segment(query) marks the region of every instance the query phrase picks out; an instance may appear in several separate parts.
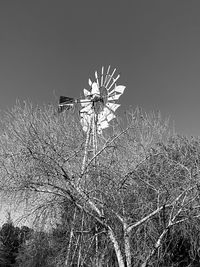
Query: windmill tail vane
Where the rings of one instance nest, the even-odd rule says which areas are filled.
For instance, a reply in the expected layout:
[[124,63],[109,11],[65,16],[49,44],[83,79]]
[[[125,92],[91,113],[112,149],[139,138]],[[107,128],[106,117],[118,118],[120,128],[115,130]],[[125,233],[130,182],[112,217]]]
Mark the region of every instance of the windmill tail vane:
[[60,96],[58,108],[58,111],[59,113],[67,109],[71,109],[69,108],[73,107],[74,103],[76,103],[76,100],[75,99],[70,97]]
[[79,103],[83,105],[87,104],[85,103],[89,103],[94,102],[92,103],[99,102],[104,102],[103,97],[95,96],[90,95],[90,96],[87,97],[87,99],[77,99],[69,97],[61,96],[60,96],[58,108],[58,112],[61,113],[62,111],[71,109],[74,105],[75,104]]

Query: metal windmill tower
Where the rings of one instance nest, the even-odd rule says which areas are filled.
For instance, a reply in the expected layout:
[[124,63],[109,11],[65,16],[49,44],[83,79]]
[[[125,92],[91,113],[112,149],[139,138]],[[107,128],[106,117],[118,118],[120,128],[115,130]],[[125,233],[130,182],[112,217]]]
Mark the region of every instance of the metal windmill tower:
[[120,75],[114,77],[116,70],[115,68],[110,74],[110,65],[105,73],[104,71],[104,67],[102,67],[100,75],[95,71],[95,79],[93,83],[89,78],[88,84],[89,82],[90,90],[84,89],[83,91],[85,99],[76,99],[68,97],[62,96],[60,97],[59,106],[60,111],[71,108],[75,103],[80,103],[81,107],[80,114],[80,120],[83,130],[87,134],[86,138],[84,156],[82,164],[82,175],[87,168],[87,164],[93,157],[94,159],[97,152],[97,136],[102,134],[103,130],[109,127],[110,121],[116,117],[115,112],[120,105],[121,104],[116,103],[125,90],[125,86],[116,84],[117,80],[119,79]]

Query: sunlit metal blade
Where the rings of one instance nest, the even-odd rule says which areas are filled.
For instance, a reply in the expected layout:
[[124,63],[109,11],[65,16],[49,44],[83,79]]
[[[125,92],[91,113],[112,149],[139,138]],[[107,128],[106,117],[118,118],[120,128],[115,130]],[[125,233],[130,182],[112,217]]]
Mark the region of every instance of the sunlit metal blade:
[[113,94],[113,95],[108,97],[108,101],[115,101],[119,99],[121,95],[122,94]]
[[109,121],[108,122],[115,118],[116,116],[114,114],[109,108],[105,107],[103,111],[99,114],[98,119],[98,120],[100,123],[104,121],[105,120]]
[[103,122],[105,120],[109,122],[110,121],[116,117],[111,111],[107,112],[106,112],[102,114],[101,122]]
[[99,87],[97,83],[94,82],[92,85],[92,87],[91,94],[94,95],[100,95]]
[[119,79],[120,75],[119,75],[114,79],[113,80],[113,81],[109,87],[108,86],[108,90],[110,90],[114,84],[115,84],[118,79]]
[[99,125],[106,124],[108,128],[109,124],[107,123],[109,122],[116,117],[107,107],[101,114],[98,115],[100,115],[98,119],[98,121]]
[[110,66],[108,66],[107,72],[105,78],[103,86],[104,85],[105,86],[108,80],[110,68]]
[[114,112],[115,112],[118,107],[119,109],[120,104],[111,103],[107,103],[106,106],[107,107]]
[[122,94],[123,94],[126,87],[127,86],[119,85],[117,86],[116,86],[114,90],[116,90],[114,91]]
[[80,111],[80,115],[81,119],[86,120],[84,121],[90,122],[91,120],[91,115],[88,115],[90,114],[83,112],[82,114]]
[[106,118],[108,122],[117,117],[112,113],[111,113],[106,117],[108,118]]
[[99,126],[101,129],[104,129],[109,127],[109,125],[107,121],[104,121],[100,123]]
[[89,86],[91,87],[92,86],[92,82],[90,78],[89,77],[88,82]]
[[87,96],[91,95],[91,92],[86,89],[83,90],[85,97],[89,97]]
[[114,74],[116,70],[116,67],[113,71],[113,72],[109,77],[105,87],[107,88],[111,80],[112,79]]
[[89,115],[86,113],[80,113],[81,119],[82,121],[88,124],[91,122],[91,115]]
[[102,66],[101,77],[101,88],[103,85],[103,76],[104,70],[104,66]]
[[91,101],[90,103],[88,102],[80,102],[80,103],[82,107],[87,107],[85,106],[91,105]]
[[108,96],[110,96],[116,92],[119,94],[120,94],[120,97],[122,95],[126,87],[122,85],[117,85],[119,86],[115,86],[115,88],[109,92],[108,91]]
[[78,101],[77,102],[81,104],[82,107],[85,107],[89,105],[91,106],[92,102],[92,100],[88,99],[81,99]]
[[80,111],[80,113],[86,113],[91,114],[92,112],[92,104],[88,104],[87,106],[83,107]]
[[111,112],[106,106],[103,111],[101,111],[98,117],[98,121],[101,122],[106,119],[106,118]]
[[99,88],[99,85],[98,74],[96,70],[95,73],[96,82]]

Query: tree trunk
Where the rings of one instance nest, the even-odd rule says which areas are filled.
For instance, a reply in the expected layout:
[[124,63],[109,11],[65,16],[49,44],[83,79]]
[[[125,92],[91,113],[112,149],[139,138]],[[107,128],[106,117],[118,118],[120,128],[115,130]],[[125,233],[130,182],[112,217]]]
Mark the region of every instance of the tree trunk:
[[124,260],[123,262],[123,257],[119,246],[118,241],[117,241],[111,228],[109,228],[108,233],[111,240],[113,244],[115,251],[119,267],[125,267]]
[[127,224],[125,223],[123,223],[124,233],[124,244],[125,248],[126,262],[127,267],[131,267],[131,256],[130,241],[130,233],[131,232],[127,231]]

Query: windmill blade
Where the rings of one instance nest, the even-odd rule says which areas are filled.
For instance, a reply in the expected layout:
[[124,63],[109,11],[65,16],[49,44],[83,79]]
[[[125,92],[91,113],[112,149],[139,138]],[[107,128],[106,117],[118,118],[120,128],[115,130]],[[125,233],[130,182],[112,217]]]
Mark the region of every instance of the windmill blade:
[[92,86],[92,82],[90,78],[89,77],[88,82],[89,86],[91,87]]
[[107,103],[106,106],[106,107],[112,111],[113,112],[115,112],[118,107],[119,109],[120,105],[120,104],[111,103]]
[[104,85],[105,86],[107,82],[109,77],[110,66],[109,64],[105,78],[103,86]]
[[104,66],[102,66],[101,75],[101,83],[100,85],[102,88],[103,84],[103,76],[104,70]]
[[[76,101],[78,102],[76,103],[80,103],[82,105],[80,106],[85,106],[92,103],[94,101],[91,99],[81,99]],[[90,95],[91,97],[91,94]]]
[[108,97],[108,101],[115,101],[119,99],[121,95],[122,94],[115,94],[117,93],[113,94],[113,95]]
[[113,77],[113,82],[111,84],[108,88],[108,90],[110,90],[114,84],[115,84],[118,79],[119,79],[120,75],[119,75],[114,79]]
[[106,120],[109,122],[110,121],[116,117],[114,114],[109,108],[105,107],[105,109],[99,114],[98,119],[100,123]]
[[[102,112],[100,118],[98,118],[98,122],[97,126],[98,134],[101,134],[103,129],[107,128],[109,127],[109,123],[113,118],[114,120],[115,116],[111,111],[107,109],[106,113],[105,110]],[[105,114],[108,113],[108,115]]]
[[99,135],[102,134],[102,130],[108,128],[109,127],[109,123],[105,120],[97,124],[97,132]]
[[111,113],[107,116],[107,120],[108,122],[117,117],[112,113]]
[[83,122],[89,125],[89,124],[91,121],[91,115],[89,115],[86,113],[80,113],[81,118]]
[[92,112],[92,104],[88,104],[87,106],[83,107],[80,111],[80,113],[84,113],[91,114]]
[[110,75],[109,76],[108,80],[105,87],[107,88],[111,80],[112,78],[113,80],[113,76],[116,70],[116,68],[112,71],[114,72]]
[[99,88],[99,85],[98,74],[96,70],[95,73],[96,82]]
[[83,92],[84,92],[84,96],[87,97],[91,95],[91,92],[86,89],[84,89]]
[[100,122],[101,122],[105,120],[109,121],[115,118],[116,117],[114,113],[116,109],[121,105],[119,104],[111,103],[107,103],[103,110],[103,112],[102,110],[98,116],[99,123]]
[[88,114],[84,112],[80,112],[80,115],[81,119],[82,119],[87,122],[90,122],[91,115],[88,115]]
[[104,129],[109,127],[109,125],[107,121],[106,120],[102,122],[98,125],[99,128]]
[[127,86],[119,85],[117,86],[116,86],[114,90],[119,93],[123,94],[126,87]]
[[96,95],[100,95],[99,87],[97,83],[95,81],[92,85],[92,89],[91,92],[92,96]]
[[109,110],[103,114],[102,115],[101,119],[100,120],[101,122],[106,121],[108,122],[115,118],[116,118],[115,114],[112,114],[114,113]]
[[91,105],[91,101],[82,101],[81,99],[80,103],[83,108],[89,105]]
[[111,112],[106,106],[103,111],[102,110],[98,116],[98,121],[101,122],[106,119],[106,118]]
[[109,95],[111,95],[116,92],[120,94],[120,96],[123,94],[126,87],[122,85],[117,85],[119,86],[116,86],[113,90],[109,92]]

